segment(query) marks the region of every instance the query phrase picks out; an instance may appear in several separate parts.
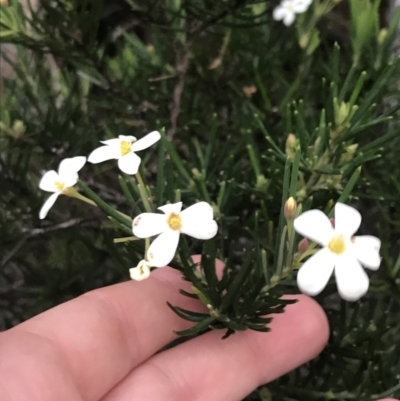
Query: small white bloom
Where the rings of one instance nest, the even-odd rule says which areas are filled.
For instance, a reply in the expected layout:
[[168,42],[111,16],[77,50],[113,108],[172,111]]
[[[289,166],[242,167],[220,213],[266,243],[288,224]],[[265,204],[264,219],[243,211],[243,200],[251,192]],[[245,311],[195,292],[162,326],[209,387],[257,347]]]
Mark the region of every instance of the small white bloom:
[[333,227],[329,219],[322,211],[316,210],[307,211],[294,220],[295,230],[302,235],[320,244],[323,248],[307,260],[300,269],[297,276],[297,283],[301,291],[309,295],[316,295],[324,289],[334,270],[339,294],[344,299],[348,301],[355,301],[362,297],[367,292],[369,285],[369,279],[362,266],[376,271],[380,265],[380,259],[379,252],[381,243],[378,238],[371,236],[353,236],[360,226],[361,220],[361,215],[356,209],[338,202],[335,206],[335,227]]
[[138,140],[133,136],[125,136],[121,135],[117,138],[101,141],[105,146],[102,146],[94,150],[88,157],[88,161],[96,164],[108,160],[114,159],[118,160],[118,166],[124,173],[132,175],[137,173],[138,171],[141,160],[135,153],[151,146],[158,141],[162,137],[158,131],[153,131],[142,138]]
[[80,156],[72,158],[67,158],[61,161],[57,172],[53,170],[46,172],[42,178],[39,184],[40,189],[49,192],[54,192],[47,200],[42,207],[39,214],[40,219],[44,219],[50,209],[54,204],[60,194],[66,193],[67,189],[75,185],[78,180],[78,171],[82,169],[86,162],[86,157]]
[[157,235],[158,236],[151,244],[147,252],[147,259],[151,266],[158,267],[163,267],[169,264],[175,255],[181,233],[186,234],[192,237],[205,240],[213,237],[217,234],[218,227],[216,222],[213,218],[213,208],[206,202],[199,202],[182,211],[182,202],[164,205],[158,208],[165,214],[151,213],[142,213],[133,220],[133,234],[140,238],[146,238]]
[[129,270],[130,274],[130,276],[132,280],[141,281],[148,278],[150,275],[150,271],[151,267],[148,261],[144,260],[141,260],[137,266],[138,267],[132,268]]
[[291,25],[294,21],[297,13],[298,14],[304,13],[308,9],[312,2],[312,0],[283,0],[279,6],[274,9],[273,14],[273,19],[277,21],[282,20],[285,25],[287,26]]

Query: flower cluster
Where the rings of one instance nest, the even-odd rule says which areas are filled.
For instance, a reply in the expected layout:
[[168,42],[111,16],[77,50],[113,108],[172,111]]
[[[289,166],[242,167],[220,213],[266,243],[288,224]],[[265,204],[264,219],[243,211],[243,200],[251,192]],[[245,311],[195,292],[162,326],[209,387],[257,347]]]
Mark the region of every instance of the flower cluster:
[[300,14],[306,12],[311,4],[313,0],[282,0],[279,6],[276,7],[273,12],[273,16],[274,20],[278,21],[282,20],[285,25],[288,26],[292,24],[295,20],[296,14]]
[[[199,202],[182,211],[182,201],[174,204],[167,204],[158,208],[164,213],[142,213],[133,220],[132,229],[134,235],[139,238],[157,237],[148,248],[146,254],[146,259],[139,262],[137,267],[130,269],[131,279],[142,280],[149,277],[151,267],[163,267],[169,264],[175,256],[181,233],[203,240],[210,239],[216,235],[218,228],[217,224],[213,217],[213,209],[207,202]],[[94,150],[88,157],[88,162],[97,163],[113,159],[118,160],[118,167],[125,173],[130,175],[137,174],[141,161],[135,152],[148,148],[157,142],[161,137],[159,131],[154,131],[139,140],[132,136],[122,136],[100,142],[105,145]],[[42,208],[39,215],[40,219],[44,219],[60,194],[76,197],[89,202],[91,201],[79,194],[73,187],[78,182],[78,173],[86,163],[86,157],[79,156],[77,157],[64,159],[60,164],[58,171],[50,171],[44,174],[38,186],[43,190],[53,193],[45,203]]]
[[[286,219],[298,233],[305,237],[299,244],[299,253],[312,255],[301,267],[297,275],[298,286],[301,291],[312,296],[319,294],[325,287],[334,271],[340,296],[347,301],[354,301],[365,295],[369,286],[369,279],[362,266],[375,271],[380,267],[380,240],[372,236],[354,236],[361,223],[361,215],[356,209],[338,202],[335,207],[335,220],[330,219],[320,210],[311,210],[299,215],[296,201],[291,196],[285,204],[284,213]],[[169,264],[173,259],[177,250],[181,233],[197,239],[205,240],[213,238],[217,234],[218,228],[211,205],[206,202],[199,202],[182,211],[182,202],[157,207],[163,213],[141,213],[132,220],[132,231],[135,237],[145,239],[156,237],[151,244],[146,240],[145,258],[135,267],[130,270],[131,279],[138,280],[148,279],[152,267],[160,268]],[[156,143],[161,137],[159,132],[154,131],[139,140],[132,136],[124,136],[104,141],[102,146],[94,150],[88,157],[88,162],[97,163],[112,159],[118,160],[118,167],[127,174],[137,174],[141,160],[135,152],[145,149]],[[73,187],[78,182],[78,173],[86,163],[86,157],[80,156],[62,160],[57,172],[53,170],[45,173],[40,182],[39,188],[52,194],[44,204],[38,216],[44,219],[60,194],[78,198],[91,203],[93,202],[79,194]],[[322,249],[316,251],[310,249],[308,239],[321,245]],[[284,0],[283,5],[290,1]]]
[[[136,152],[148,148],[159,140],[162,137],[158,131],[154,131],[139,140],[132,136],[124,136],[100,142],[106,145],[94,150],[88,157],[88,161],[92,163],[99,163],[103,161],[114,159],[118,160],[118,165],[121,171],[127,174],[137,174],[141,160],[135,153]],[[40,219],[44,219],[60,194],[76,197],[77,192],[71,188],[78,182],[78,172],[82,169],[86,162],[86,157],[79,156],[77,157],[64,159],[59,166],[58,173],[53,170],[45,173],[40,182],[39,186],[42,190],[53,193],[44,204],[39,214]]]

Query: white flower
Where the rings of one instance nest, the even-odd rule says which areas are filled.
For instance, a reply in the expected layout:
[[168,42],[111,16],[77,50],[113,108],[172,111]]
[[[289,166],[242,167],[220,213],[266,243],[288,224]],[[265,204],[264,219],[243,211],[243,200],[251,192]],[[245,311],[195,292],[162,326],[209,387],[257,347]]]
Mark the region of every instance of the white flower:
[[117,159],[120,170],[127,174],[133,175],[137,173],[141,161],[140,157],[135,154],[135,152],[148,148],[158,141],[162,137],[158,131],[153,131],[142,138],[138,140],[133,136],[125,136],[121,135],[117,138],[101,141],[106,146],[102,146],[94,150],[88,157],[88,161],[92,163],[99,163],[108,160]]
[[282,20],[285,25],[287,26],[291,25],[294,21],[297,14],[304,13],[308,9],[312,2],[312,0],[283,0],[279,6],[274,9],[273,14],[273,19],[277,21]]
[[137,266],[138,267],[132,268],[129,270],[131,279],[138,281],[141,281],[148,278],[150,275],[150,271],[151,267],[148,261],[144,260],[141,260]]
[[159,235],[151,244],[147,252],[147,260],[151,266],[158,267],[163,267],[169,264],[174,256],[178,245],[179,239],[181,233],[186,234],[195,238],[204,240],[212,238],[216,235],[218,228],[216,221],[213,218],[213,209],[207,202],[200,202],[193,205],[181,212],[182,202],[164,205],[158,208],[165,214],[151,213],[142,213],[133,220],[133,234],[140,238],[147,238],[152,236]]
[[78,171],[86,164],[86,157],[80,156],[72,158],[67,158],[61,161],[57,172],[53,170],[46,172],[42,178],[39,184],[40,189],[49,192],[54,192],[47,200],[42,207],[39,214],[40,219],[44,219],[50,209],[54,204],[59,195],[68,193],[68,189],[76,184],[78,180]]
[[362,236],[352,237],[361,224],[361,214],[353,208],[338,202],[335,206],[335,227],[333,227],[329,219],[322,211],[316,210],[307,211],[294,220],[294,227],[298,233],[320,244],[323,248],[306,261],[300,269],[297,276],[297,282],[301,291],[309,295],[316,295],[324,289],[334,270],[339,294],[344,299],[348,301],[355,301],[362,297],[367,292],[369,285],[369,279],[361,264],[372,270],[377,270],[380,265],[379,251],[381,243],[378,238],[371,236]]

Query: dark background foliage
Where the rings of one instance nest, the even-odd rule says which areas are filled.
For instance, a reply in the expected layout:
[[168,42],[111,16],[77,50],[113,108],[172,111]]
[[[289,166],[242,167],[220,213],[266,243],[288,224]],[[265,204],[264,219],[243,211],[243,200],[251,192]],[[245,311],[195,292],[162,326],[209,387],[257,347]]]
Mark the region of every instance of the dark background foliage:
[[[398,249],[400,242],[400,191],[399,138],[397,109],[399,71],[395,57],[396,24],[389,26],[389,4],[381,3],[379,27],[388,28],[386,40],[379,42],[380,30],[367,37],[357,58],[356,33],[348,1],[344,1],[317,22],[321,42],[309,53],[299,45],[299,32],[272,20],[272,11],[277,2],[243,0],[93,1],[61,0],[42,3],[38,9],[26,10],[16,1],[9,1],[18,22],[12,30],[4,14],[1,18],[2,58],[0,130],[0,330],[6,329],[38,313],[93,289],[128,279],[128,271],[139,259],[130,243],[114,244],[112,239],[125,235],[97,209],[62,196],[43,222],[37,216],[46,196],[37,186],[43,172],[56,167],[62,158],[89,154],[103,138],[119,135],[141,135],[163,127],[176,152],[169,154],[164,167],[166,185],[162,197],[172,202],[178,188],[184,200],[209,200],[217,205],[224,240],[217,254],[224,259],[230,254],[237,265],[243,262],[243,248],[265,247],[271,264],[276,266],[275,241],[278,236],[285,165],[285,143],[290,132],[300,139],[303,179],[295,188],[299,200],[309,199],[309,206],[325,209],[330,200],[337,201],[360,166],[363,170],[348,200],[364,214],[362,231],[382,238],[383,265],[372,281],[370,293],[356,305],[338,301],[333,283],[318,298],[330,318],[331,334],[329,345],[318,359],[249,396],[248,400],[269,399],[271,391],[274,400],[371,400],[383,395],[400,396],[399,300],[400,262]],[[86,166],[80,177],[104,200],[130,216],[140,211],[128,203],[120,188],[114,163]],[[337,144],[331,147],[327,164],[316,168],[309,153],[317,139],[340,128],[334,98],[350,103],[353,96],[358,108]],[[153,150],[144,157],[146,182],[156,186],[161,153]],[[283,290],[296,293],[295,279],[291,276],[281,282]],[[341,159],[351,144],[359,144],[355,153],[343,163]],[[259,211],[259,221],[255,230],[254,212]],[[221,195],[221,185],[226,185],[226,192]]]

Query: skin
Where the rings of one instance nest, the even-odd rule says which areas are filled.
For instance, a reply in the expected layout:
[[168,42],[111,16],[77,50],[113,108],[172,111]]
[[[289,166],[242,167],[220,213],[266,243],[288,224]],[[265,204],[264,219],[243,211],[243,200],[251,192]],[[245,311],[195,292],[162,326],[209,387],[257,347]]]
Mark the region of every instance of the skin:
[[[177,292],[179,288],[190,290],[188,283],[182,281],[179,273],[167,267],[153,272],[150,278],[142,282],[131,281],[96,290],[54,308],[0,334],[0,400],[5,401],[139,401],[147,400],[162,401],[201,401],[239,401],[258,386],[275,379],[318,355],[327,342],[329,333],[327,319],[321,307],[308,296],[298,295],[299,302],[287,307],[286,312],[275,316],[269,333],[241,332],[221,341],[221,332],[211,332],[156,355],[158,350],[177,337],[172,331],[188,328],[191,324],[176,316],[166,305],[166,299],[176,305],[193,310],[204,310],[198,301],[184,297]],[[380,401],[396,401],[391,398]],[[220,262],[217,267],[222,270]]]

